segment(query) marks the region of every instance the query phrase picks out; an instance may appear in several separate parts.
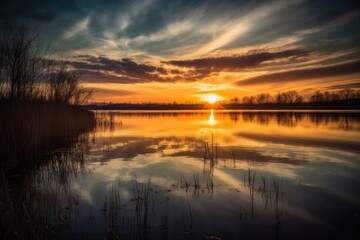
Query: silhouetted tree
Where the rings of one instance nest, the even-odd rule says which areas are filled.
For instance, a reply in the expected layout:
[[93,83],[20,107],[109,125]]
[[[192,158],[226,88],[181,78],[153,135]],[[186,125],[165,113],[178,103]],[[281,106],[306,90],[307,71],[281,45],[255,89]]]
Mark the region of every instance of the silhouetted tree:
[[356,91],[352,89],[343,89],[338,92],[339,98],[341,100],[348,101],[346,100],[354,99],[356,96]]
[[78,72],[71,69],[66,61],[60,61],[56,62],[50,74],[49,83],[49,94],[48,98],[53,101],[57,102],[75,104],[81,104],[89,98],[91,94],[91,91],[82,87],[79,81],[80,76]]
[[325,95],[320,91],[316,91],[315,94],[310,97],[310,101],[313,102],[324,102],[325,100]]
[[295,99],[295,103],[301,103],[305,102],[305,98],[301,95],[297,95]]
[[256,101],[256,97],[252,96],[250,96],[249,100],[249,104],[256,104],[257,102]]
[[39,39],[37,33],[32,33],[27,25],[12,26],[1,32],[0,43],[0,97],[7,97],[13,100],[23,100],[46,99],[50,101],[55,101],[67,104],[78,104],[82,103],[88,99],[92,92],[82,87],[80,83],[80,76],[77,71],[71,69],[66,62],[57,60],[50,50],[50,46],[45,46]]
[[324,99],[324,101],[327,102],[332,102],[333,101],[332,98],[332,94],[330,92],[326,91],[323,93]]
[[331,98],[333,102],[336,101],[340,100],[340,98],[338,94],[336,93],[331,93]]
[[323,102],[336,102],[340,101],[343,102],[347,102],[351,100],[359,100],[360,98],[360,96],[359,91],[356,91],[352,89],[344,89],[334,93],[331,93],[327,91],[323,92],[319,91],[316,91],[315,94],[310,97],[310,102],[318,102],[316,103]]
[[298,93],[295,91],[286,91],[288,92],[278,93],[276,96],[276,102],[279,103],[286,104],[290,104],[295,103],[296,99],[297,99]]
[[262,93],[256,96],[256,103],[259,104],[264,104],[271,103],[273,98],[272,97],[270,94],[266,93]]
[[250,102],[250,98],[248,96],[244,96],[246,97],[243,97],[242,102],[244,104],[249,104]]
[[31,34],[27,25],[17,26],[18,27],[13,26],[8,28],[1,33],[0,45],[1,51],[0,50],[1,72],[1,82],[8,87],[8,94],[11,99],[23,99],[30,98],[32,95],[34,90],[34,84],[41,80],[45,72],[46,64],[45,60],[47,56],[46,52],[42,47],[35,34]]
[[233,97],[235,98],[230,99],[230,102],[233,104],[238,104],[239,103],[239,99],[237,97]]
[[[286,91],[288,92],[277,93],[274,97],[266,93],[262,93],[255,96],[246,96],[242,98],[242,104],[268,104],[272,103],[277,104],[292,104],[297,103],[295,104],[303,103],[307,102],[306,98],[295,91]],[[308,102],[313,103],[330,103],[341,102],[345,103],[351,101],[354,103],[354,101],[360,101],[360,91],[358,90],[356,91],[352,89],[344,89],[337,92],[333,92],[325,91],[326,92],[317,91],[312,95],[310,97]],[[233,99],[230,101],[233,102]]]

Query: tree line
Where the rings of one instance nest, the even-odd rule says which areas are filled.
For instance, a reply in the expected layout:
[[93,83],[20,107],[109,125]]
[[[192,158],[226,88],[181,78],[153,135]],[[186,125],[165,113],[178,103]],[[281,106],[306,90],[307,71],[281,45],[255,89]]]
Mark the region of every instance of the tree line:
[[304,96],[295,91],[278,92],[280,93],[271,96],[269,93],[263,93],[253,96],[246,96],[242,98],[242,100],[236,97],[230,99],[230,103],[235,104],[245,104],[249,105],[264,104],[291,104],[314,103],[337,103],[341,102],[345,103],[351,101],[351,102],[360,100],[360,91],[352,89],[343,89],[335,92],[323,91],[317,91],[309,97]]
[[56,55],[54,50],[39,39],[39,34],[30,31],[29,25],[22,25],[18,26],[11,26],[1,31],[0,36],[0,99],[7,99],[13,101],[23,101],[42,100],[52,102],[77,105],[85,102],[91,96],[91,91],[83,87],[80,82],[80,76],[78,72],[71,68],[67,62]]

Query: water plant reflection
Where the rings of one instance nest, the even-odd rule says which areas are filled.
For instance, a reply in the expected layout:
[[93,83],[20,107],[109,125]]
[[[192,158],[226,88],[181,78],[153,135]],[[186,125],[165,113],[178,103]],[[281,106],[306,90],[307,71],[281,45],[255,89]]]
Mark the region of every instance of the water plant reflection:
[[[359,142],[359,115],[355,113],[268,113],[228,112],[216,111],[216,124],[209,127],[209,111],[197,112],[96,112],[101,117],[96,130],[86,137],[81,149],[83,159],[64,166],[72,166],[66,175],[61,163],[56,161],[42,170],[37,170],[27,182],[35,182],[36,188],[27,188],[33,193],[26,196],[39,196],[44,199],[51,199],[52,194],[60,193],[61,197],[53,199],[54,206],[42,204],[55,213],[47,213],[49,230],[42,235],[36,227],[36,236],[53,236],[51,231],[58,233],[55,237],[126,239],[202,239],[277,238],[281,236],[288,238],[324,238],[350,237],[356,230],[359,198],[357,192],[359,165],[359,154],[356,147]],[[84,179],[76,177],[85,173],[91,168],[91,173]],[[351,128],[339,127],[345,119]],[[27,232],[31,237],[33,227],[29,227]],[[23,214],[26,223],[31,226],[29,219]],[[34,212],[28,208],[29,203],[25,204],[27,212]],[[33,223],[38,222],[35,217],[30,219]],[[11,186],[5,192],[12,193]],[[54,186],[48,191],[46,186]],[[48,221],[55,216],[56,221]],[[233,121],[235,115],[238,121]]]
[[0,218],[1,234],[1,239],[39,239],[58,238],[62,233],[62,229],[74,221],[76,216],[75,211],[79,204],[79,200],[76,192],[70,191],[71,179],[75,177],[84,176],[88,173],[85,166],[85,159],[84,155],[87,150],[86,144],[88,141],[88,135],[83,135],[76,139],[78,140],[69,148],[43,155],[41,161],[34,164],[30,169],[28,164],[26,168],[17,168],[18,171],[16,175],[11,175],[3,172],[2,179],[0,186],[1,195],[0,202],[0,210],[2,214]]

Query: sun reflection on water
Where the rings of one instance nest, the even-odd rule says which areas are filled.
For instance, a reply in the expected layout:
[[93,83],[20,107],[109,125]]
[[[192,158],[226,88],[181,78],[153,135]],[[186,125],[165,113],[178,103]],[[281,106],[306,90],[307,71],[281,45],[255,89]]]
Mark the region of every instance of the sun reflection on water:
[[214,111],[215,110],[211,109],[208,121],[208,124],[212,126],[213,125],[215,125],[217,121],[215,120]]

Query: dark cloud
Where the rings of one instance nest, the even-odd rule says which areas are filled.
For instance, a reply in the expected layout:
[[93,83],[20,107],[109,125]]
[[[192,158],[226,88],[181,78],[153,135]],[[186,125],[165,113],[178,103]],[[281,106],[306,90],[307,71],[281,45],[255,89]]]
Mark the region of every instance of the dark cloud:
[[90,67],[90,69],[103,70],[110,71],[118,74],[135,75],[135,76],[140,75],[142,76],[150,73],[161,72],[165,70],[151,65],[144,64],[140,64],[130,59],[126,59],[116,60],[108,58],[103,56],[97,57],[90,57],[84,58],[85,62],[78,63],[74,62],[75,67],[81,68],[85,68]]
[[298,49],[288,50],[276,52],[252,51],[245,55],[231,56],[222,57],[214,58],[205,58],[188,60],[174,61],[168,61],[163,63],[165,63],[177,66],[184,67],[203,69],[211,69],[214,71],[219,71],[228,69],[231,70],[239,70],[258,66],[264,62],[278,59],[287,58],[291,58],[302,57],[308,55],[308,52]]
[[327,24],[330,22],[345,16],[354,12],[358,11],[360,7],[359,1],[355,0],[348,0],[344,1],[334,0],[322,0],[314,1],[308,0],[304,5],[310,13],[312,13],[309,19],[309,23],[313,23],[318,25]]
[[[55,43],[66,51],[70,51],[88,48],[94,49],[106,39],[109,32],[116,38],[127,38],[131,40],[141,36],[148,36],[168,28],[168,24],[194,19],[194,28],[180,36],[174,36],[171,40],[167,39],[145,44],[136,45],[130,42],[129,46],[147,53],[151,52],[157,55],[165,55],[178,47],[196,44],[204,44],[214,37],[214,33],[201,33],[195,30],[217,22],[230,23],[246,15],[264,7],[271,9],[272,5],[279,5],[278,1],[245,0],[239,1],[228,0],[218,1],[201,0],[197,1],[157,0],[150,1],[138,0],[129,1],[125,0],[39,0],[7,0],[0,3],[0,23],[8,22],[33,21],[41,25],[40,30]],[[326,25],[331,24],[352,14],[357,16],[353,19],[341,25],[338,29],[346,29],[346,34],[343,30],[341,35],[337,32],[326,35],[322,31],[320,37],[311,37],[306,44],[322,37],[328,37],[332,39],[338,39],[345,34],[352,36],[359,30],[359,24],[356,24],[359,19],[359,1],[325,0],[314,1],[310,0],[303,1],[292,1],[294,3],[259,22],[247,33],[240,37],[242,41],[234,41],[225,47],[241,47],[261,43],[266,43],[272,40],[289,36],[303,30],[316,28],[321,29]],[[63,32],[71,31],[72,27],[85,18],[90,18],[86,34],[80,34],[73,39],[63,39]],[[223,28],[217,31],[222,32]]]
[[[130,59],[122,59],[118,60],[109,58],[105,56],[101,56],[97,57],[89,55],[78,55],[74,56],[74,60],[69,62],[83,77],[84,80],[90,82],[109,82],[127,84],[137,83],[160,82],[196,81],[197,80],[202,79],[210,75],[214,70],[210,68],[204,69],[198,69],[186,71],[172,70],[168,70],[165,68],[153,65],[149,63],[138,63]],[[168,74],[171,73],[171,76]]]
[[96,88],[92,88],[92,89],[95,94],[98,93],[110,95],[117,96],[115,95],[120,95],[122,96],[127,95],[131,95],[136,94],[135,92],[126,90],[118,89],[112,89]]
[[80,55],[75,57],[77,60],[69,62],[70,64],[84,75],[85,79],[89,81],[115,82],[122,83],[133,83],[156,82],[160,82],[171,81],[171,79],[168,80],[164,77],[160,75],[167,74],[166,69],[148,64],[141,63],[137,63],[130,59],[123,59],[119,60],[111,59],[105,56],[96,57],[88,55]]
[[[119,60],[113,59],[103,56],[96,57],[89,55],[79,55],[74,57],[74,60],[68,62],[83,76],[83,80],[90,82],[108,82],[128,84],[135,83],[160,82],[196,81],[205,77],[212,73],[210,69],[203,69],[184,71],[172,70],[168,70],[162,67],[156,66],[149,63],[138,63],[133,60],[124,58]],[[171,77],[168,73],[172,73]]]
[[[99,49],[111,49],[113,55],[124,53],[127,49],[141,53],[141,59],[149,59],[149,54],[170,59],[162,66],[156,66],[151,63],[141,63],[127,58],[121,59],[111,59],[105,56],[96,57],[89,55],[81,55],[71,61],[74,67],[82,72],[86,81],[99,82],[134,83],[161,82],[196,81],[216,74],[221,71],[239,71],[264,65],[279,59],[286,70],[286,64],[295,60],[307,61],[303,57],[315,52],[326,55],[347,51],[358,46],[359,38],[360,5],[358,1],[322,0],[317,1],[307,0],[302,1],[250,0],[235,1],[231,0],[215,1],[201,0],[197,1],[189,0],[180,1],[158,0],[80,0],[76,1],[66,0],[15,0],[13,1],[2,1],[0,5],[0,27],[12,22],[24,22],[35,25],[41,35],[51,42],[66,56],[72,55],[74,51],[81,53],[97,54]],[[295,45],[301,49],[277,51],[254,51],[244,55],[209,58],[200,58],[181,61],[171,61],[170,56],[186,55],[221,36],[225,36],[228,29],[238,22],[247,22],[247,18],[252,19],[249,23],[249,29],[235,37],[232,41],[219,46],[218,50],[229,50],[233,48],[254,48],[258,44],[269,44],[283,38],[295,38],[297,42],[285,47],[289,49]],[[252,84],[252,81],[283,81],[300,79],[302,73],[304,79],[333,75],[338,76],[355,70],[340,68],[338,72],[325,67],[308,70],[294,70],[279,74],[271,74],[239,82],[239,84]],[[340,62],[359,58],[353,55],[334,60]],[[188,68],[186,69],[167,69],[170,65]],[[268,10],[271,14],[267,15]]]
[[[1,2],[0,13],[0,22],[9,22],[24,21],[30,19],[41,22],[46,22],[51,21],[56,18],[57,14],[57,10],[61,5],[58,1],[44,0],[37,0],[33,1],[23,0],[16,0],[12,1]],[[69,1],[64,1],[63,4],[67,2]]]
[[242,86],[259,84],[270,83],[290,82],[293,81],[306,80],[324,78],[332,77],[349,75],[354,74],[360,74],[360,60],[357,61],[346,63],[330,66],[321,67],[305,69],[285,71],[285,72],[267,74],[243,80],[237,82],[238,85]]
[[356,82],[354,83],[340,84],[329,86],[328,89],[337,89],[352,88],[360,88],[360,82]]
[[[127,84],[136,83],[159,82],[197,81],[206,78],[212,74],[216,74],[221,71],[237,71],[249,68],[255,68],[269,61],[282,59],[286,59],[286,62],[309,55],[309,53],[305,51],[297,49],[298,50],[288,50],[276,52],[269,52],[253,51],[245,55],[214,58],[208,58],[179,61],[170,61],[162,63],[189,68],[186,70],[169,70],[164,67],[159,66],[155,66],[149,63],[139,63],[129,59],[111,59],[105,56],[101,56],[97,57],[89,55],[79,55],[74,57],[74,61],[69,62],[72,66],[82,73],[84,80],[91,82],[110,82]],[[277,73],[272,73],[239,81],[236,83],[241,86],[265,83],[284,82],[340,76],[360,73],[360,61],[353,62],[329,66],[297,70],[293,70]]]

